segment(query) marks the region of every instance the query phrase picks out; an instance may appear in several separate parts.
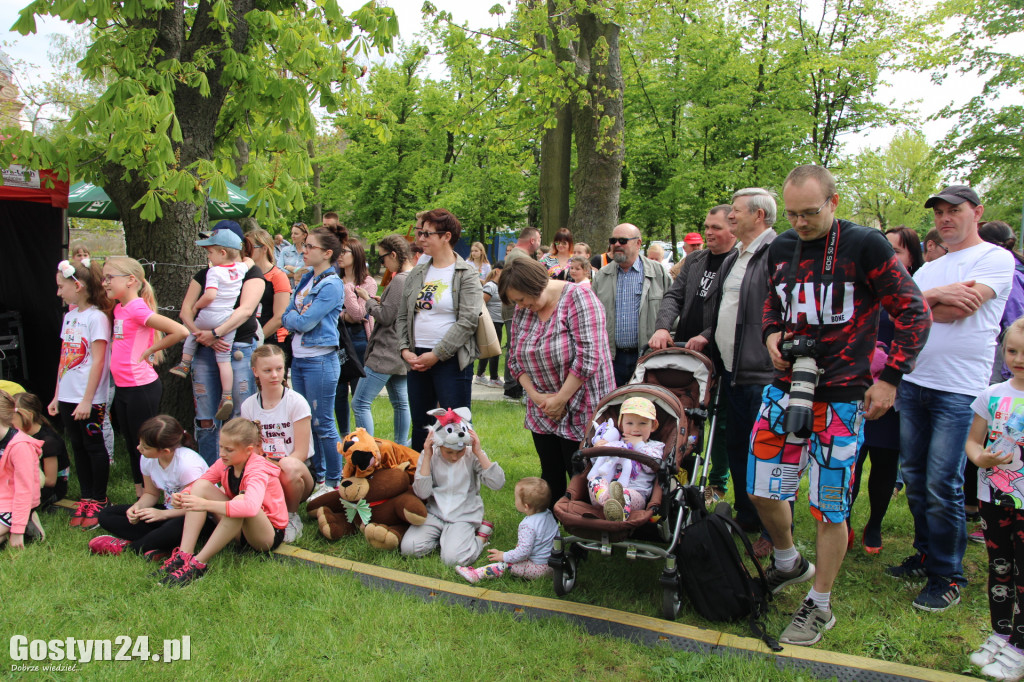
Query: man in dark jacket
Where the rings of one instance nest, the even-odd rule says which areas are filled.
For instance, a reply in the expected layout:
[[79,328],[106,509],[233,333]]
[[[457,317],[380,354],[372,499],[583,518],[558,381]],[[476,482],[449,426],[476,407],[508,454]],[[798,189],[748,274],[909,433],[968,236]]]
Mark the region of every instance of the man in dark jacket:
[[[728,220],[737,240],[737,248],[728,255],[719,274],[720,283],[718,313],[714,339],[721,370],[719,405],[726,406],[728,429],[725,443],[734,486],[736,519],[747,532],[761,531],[762,527],[757,511],[746,492],[747,460],[750,436],[761,400],[762,390],[772,381],[773,371],[768,353],[761,340],[762,308],[767,295],[768,275],[764,255],[776,235],[773,229],[777,214],[776,200],[770,192],[761,188],[746,188],[735,192]],[[761,558],[771,552],[771,543],[766,533],[755,544],[755,553]]]

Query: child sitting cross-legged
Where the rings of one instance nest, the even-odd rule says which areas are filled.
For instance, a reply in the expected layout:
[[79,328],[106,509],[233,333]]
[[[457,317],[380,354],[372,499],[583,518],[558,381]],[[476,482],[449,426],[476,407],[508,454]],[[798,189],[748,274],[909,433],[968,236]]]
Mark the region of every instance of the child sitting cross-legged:
[[523,578],[535,579],[551,575],[551,569],[547,563],[554,539],[558,532],[558,524],[548,507],[551,495],[549,485],[540,477],[528,477],[520,480],[515,487],[515,505],[517,510],[525,515],[518,528],[518,542],[515,548],[505,552],[495,549],[488,550],[488,558],[494,562],[482,567],[457,566],[456,571],[470,583],[477,583],[480,579],[501,577],[506,571]]
[[472,429],[470,411],[464,407],[453,410],[434,409],[427,414],[438,417],[438,421],[428,432],[413,483],[413,492],[427,503],[428,517],[423,525],[410,527],[401,540],[401,554],[409,556],[424,556],[440,546],[441,562],[451,566],[472,564],[479,556],[493,529],[492,524],[483,520],[484,508],[480,492],[481,483],[494,490],[502,489],[506,477],[500,465],[491,461],[483,450],[477,433]]
[[[163,576],[159,582],[166,586],[184,586],[204,575],[207,570],[207,562],[230,542],[235,541],[258,552],[271,552],[281,544],[288,519],[287,507],[279,478],[279,468],[261,454],[262,433],[257,423],[236,417],[223,426],[220,433],[220,457],[190,488],[172,496],[172,505],[187,510],[181,543],[161,569]],[[195,554],[196,545],[209,513],[217,519],[217,526],[201,550]]]
[[[602,456],[595,459],[588,475],[588,488],[592,504],[603,507],[605,518],[610,521],[621,521],[628,517],[631,510],[645,507],[653,489],[656,473],[647,466],[630,458]],[[634,397],[624,401],[619,412],[619,425],[621,429],[621,436],[611,423],[599,426],[593,441],[593,446],[616,447],[634,450],[659,460],[663,457],[664,444],[649,437],[658,427],[655,406],[649,399]]]

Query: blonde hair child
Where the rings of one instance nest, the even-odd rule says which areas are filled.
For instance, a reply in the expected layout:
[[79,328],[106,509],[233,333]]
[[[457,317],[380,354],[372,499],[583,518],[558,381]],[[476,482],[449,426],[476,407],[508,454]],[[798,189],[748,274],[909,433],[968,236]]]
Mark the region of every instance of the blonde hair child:
[[8,541],[13,548],[24,548],[25,537],[43,539],[45,535],[34,508],[38,506],[40,499],[40,486],[39,459],[43,443],[13,428],[16,401],[5,391],[0,390],[0,461],[0,545]]
[[488,559],[493,562],[479,568],[458,565],[455,570],[471,584],[486,578],[499,578],[507,572],[531,580],[552,575],[547,563],[554,539],[558,532],[558,525],[548,507],[551,495],[550,486],[540,477],[528,477],[520,480],[515,486],[515,507],[525,517],[519,524],[517,546],[510,551],[488,549]]
[[[181,587],[203,576],[208,570],[207,562],[233,540],[258,552],[271,552],[281,544],[288,519],[287,508],[279,477],[280,469],[261,455],[262,439],[259,425],[243,418],[234,418],[220,429],[220,457],[188,490],[172,495],[172,506],[186,510],[185,524],[180,545],[162,567],[160,585]],[[211,512],[217,519],[217,526],[199,553],[194,553],[199,535]]]
[[117,302],[113,310],[113,330],[110,357],[110,366],[116,389],[112,408],[126,442],[137,497],[143,494],[143,481],[140,465],[140,454],[137,448],[139,428],[143,422],[159,414],[162,394],[162,385],[153,365],[163,362],[163,351],[181,342],[189,333],[183,325],[157,313],[157,301],[152,287],[146,279],[141,264],[133,258],[118,256],[108,258],[103,266],[103,284],[109,298]]

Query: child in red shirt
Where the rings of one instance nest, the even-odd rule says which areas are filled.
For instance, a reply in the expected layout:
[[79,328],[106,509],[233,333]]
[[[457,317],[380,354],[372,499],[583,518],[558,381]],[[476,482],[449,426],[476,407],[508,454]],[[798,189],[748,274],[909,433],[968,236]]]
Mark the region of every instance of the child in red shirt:
[[[254,422],[236,417],[223,426],[220,433],[220,457],[190,488],[172,496],[172,505],[187,511],[181,544],[160,570],[164,574],[159,583],[166,586],[183,586],[203,576],[207,570],[207,562],[230,542],[234,540],[259,552],[271,552],[281,544],[288,519],[287,506],[279,479],[280,471],[278,466],[262,456],[262,439],[259,426]],[[210,512],[217,518],[217,526],[201,551],[194,554],[200,532]]]

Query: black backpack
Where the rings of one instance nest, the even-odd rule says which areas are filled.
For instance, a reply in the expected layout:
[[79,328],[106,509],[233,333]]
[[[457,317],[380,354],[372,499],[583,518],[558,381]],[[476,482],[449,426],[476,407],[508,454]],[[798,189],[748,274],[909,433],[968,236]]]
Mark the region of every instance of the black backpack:
[[[767,634],[761,620],[767,613],[770,596],[765,572],[754,555],[752,547],[745,533],[731,517],[728,503],[720,503],[713,514],[707,511],[702,494],[697,487],[686,487],[687,506],[693,511],[691,524],[684,528],[677,550],[679,576],[682,586],[695,610],[703,617],[712,621],[734,621],[746,618],[752,633],[775,651],[781,650],[778,642]],[[745,551],[747,557],[756,568],[756,577],[752,575],[741,556],[740,551]],[[740,539],[741,549],[737,548],[736,538]]]

